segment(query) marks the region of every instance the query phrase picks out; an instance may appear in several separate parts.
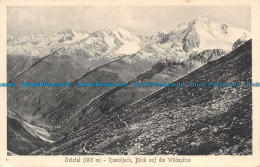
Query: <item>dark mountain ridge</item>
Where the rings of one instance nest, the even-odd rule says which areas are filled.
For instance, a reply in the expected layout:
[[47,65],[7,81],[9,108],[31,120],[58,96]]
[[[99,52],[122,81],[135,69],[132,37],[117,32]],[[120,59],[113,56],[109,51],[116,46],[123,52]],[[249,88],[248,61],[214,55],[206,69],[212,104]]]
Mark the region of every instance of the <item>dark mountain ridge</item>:
[[[244,86],[246,82],[251,82],[252,74],[251,40],[250,40],[220,59],[210,62],[189,74],[177,80],[176,82],[186,83],[184,87],[164,88],[149,96],[137,103],[94,116],[91,121],[83,122],[77,119],[73,121],[75,127],[74,131],[69,133],[62,139],[45,148],[33,152],[32,154],[138,154],[182,154],[180,155],[203,154],[244,154],[242,155],[252,154],[252,146],[251,142],[252,138],[252,88]],[[222,88],[212,87],[189,87],[189,82],[236,82],[241,83],[241,87],[226,87]]]

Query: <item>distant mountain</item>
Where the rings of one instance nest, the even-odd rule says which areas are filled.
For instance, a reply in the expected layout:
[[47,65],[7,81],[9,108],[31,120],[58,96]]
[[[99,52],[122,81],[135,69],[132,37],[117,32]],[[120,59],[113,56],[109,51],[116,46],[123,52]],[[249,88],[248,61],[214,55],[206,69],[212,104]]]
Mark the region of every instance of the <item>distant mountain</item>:
[[[108,54],[114,52],[108,56],[112,56],[115,54],[132,54],[136,53],[141,49],[147,47],[144,52],[150,53],[151,49],[148,48],[152,47],[156,52],[172,55],[173,53],[177,55],[187,57],[186,53],[199,52],[211,49],[221,49],[230,52],[235,41],[244,36],[251,36],[248,31],[234,27],[228,24],[222,23],[216,23],[205,18],[197,18],[186,23],[182,23],[169,33],[164,31],[150,36],[135,36],[134,34],[116,26],[111,26],[106,29],[90,34],[86,32],[79,32],[70,30],[66,30],[62,32],[46,35],[40,35],[16,38],[9,35],[7,39],[8,43],[8,50],[7,48],[8,55],[23,55],[41,57],[45,56],[58,49],[59,48],[64,47],[64,54],[70,54],[79,55],[83,53],[91,54],[91,57],[87,56],[90,59],[96,59],[98,55]],[[146,55],[141,56],[147,58],[147,55]],[[84,59],[84,56],[80,58]]]
[[[115,26],[111,26],[106,29],[99,31],[90,34],[86,32],[79,32],[68,30],[61,32],[48,35],[42,35],[23,37],[17,39],[8,35],[8,44],[7,52],[8,56],[8,76],[9,80],[18,75],[22,72],[29,68],[35,63],[49,55],[54,55],[58,58],[60,57],[62,58],[67,57],[67,59],[71,59],[72,63],[69,64],[75,68],[83,68],[87,69],[81,71],[84,72],[95,69],[100,66],[115,60],[119,58],[125,54],[133,54],[139,50],[139,38],[125,30]],[[57,63],[56,61],[51,63]],[[74,67],[75,65],[80,67]]]
[[59,48],[70,44],[81,40],[89,36],[90,35],[86,32],[78,32],[70,30],[66,30],[61,32],[51,34],[43,35],[28,36],[24,37],[17,38],[10,36],[7,37],[8,46],[7,51],[8,55],[19,55],[32,56],[41,57],[45,56],[49,54],[53,51]]
[[205,18],[197,18],[189,22],[180,24],[172,31],[167,34],[161,33],[154,35],[149,38],[144,38],[147,40],[154,41],[154,39],[159,39],[159,40],[146,46],[146,48],[139,51],[138,56],[143,59],[147,59],[153,61],[165,61],[166,57],[170,60],[174,62],[181,62],[187,59],[191,54],[195,54],[206,50],[219,49],[229,52],[232,50],[232,47],[236,40],[242,37],[246,34],[250,37],[250,33],[248,31],[234,27],[228,24],[222,23],[216,23],[212,21]]
[[[114,52],[117,54],[132,54],[136,52],[140,49],[138,44],[140,43],[139,38],[127,31],[123,29],[116,26],[111,26],[106,29],[99,31],[90,34],[86,32],[80,32],[69,30],[65,30],[65,31],[47,35],[38,35],[34,36],[22,37],[17,39],[11,36],[7,36],[8,47],[8,51],[7,51],[9,55],[22,55],[40,57],[46,56],[59,48],[64,47],[64,54],[74,54],[79,55],[79,51],[89,53],[92,57],[87,57],[91,59],[96,58],[97,54],[102,55],[107,53]],[[131,48],[131,50],[127,49]]]
[[176,39],[176,37],[182,39],[183,47],[183,48],[186,52],[194,49],[200,51],[211,49],[220,49],[228,51],[232,51],[232,46],[234,42],[245,34],[250,34],[248,31],[234,27],[228,24],[224,23],[216,23],[212,21],[205,18],[197,18],[187,23],[180,24],[175,30],[171,32],[171,38],[174,42]]

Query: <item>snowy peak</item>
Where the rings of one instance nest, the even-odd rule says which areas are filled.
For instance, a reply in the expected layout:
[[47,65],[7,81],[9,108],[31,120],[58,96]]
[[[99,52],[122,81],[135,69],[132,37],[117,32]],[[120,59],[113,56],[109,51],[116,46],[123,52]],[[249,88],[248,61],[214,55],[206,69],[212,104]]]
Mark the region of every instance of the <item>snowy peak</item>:
[[40,35],[24,36],[26,37],[15,38],[11,36],[8,36],[7,39],[8,44],[8,48],[7,50],[8,54],[17,55],[38,56],[45,56],[49,54],[54,50],[58,49],[58,48],[67,46],[77,42],[83,39],[88,37],[90,35],[86,32],[81,32],[69,30],[63,30],[65,31],[50,34]]
[[237,48],[243,44],[247,41],[251,39],[251,35],[249,34],[244,33],[242,37],[240,38],[233,44],[232,49],[233,50]]
[[207,22],[207,24],[196,24],[195,27],[197,33],[198,33],[200,40],[200,44],[199,49],[200,51],[210,49],[220,49],[228,51],[231,51],[233,43],[244,34],[244,33],[249,34],[249,32],[245,30],[231,26],[231,25],[223,23],[217,23],[210,21],[212,22]]
[[186,23],[182,23],[177,26],[171,33],[176,33],[182,31],[183,31],[189,27],[188,23],[184,22]]
[[133,54],[139,51],[140,49],[140,40],[138,37],[126,30],[117,26],[110,26],[101,32],[104,34],[104,41],[108,44],[109,48],[115,50],[115,54]]
[[223,49],[221,50],[231,51],[233,43],[244,34],[250,34],[249,31],[234,27],[229,24],[223,23],[217,23],[205,18],[202,18],[198,17],[188,22],[178,25],[171,33],[171,39],[178,39],[182,42],[185,52],[189,52],[194,49],[200,52],[201,51],[211,49]]
[[18,45],[21,44],[33,44],[33,43],[37,45],[38,44],[42,44],[42,43],[46,44],[47,43],[52,44],[66,42],[75,42],[80,39],[85,38],[90,35],[86,32],[73,31],[68,29],[61,32],[54,33],[50,34],[40,35],[36,35],[28,36],[24,37],[16,38],[9,36],[8,35],[8,39],[11,45],[14,44]]
[[104,31],[104,32],[106,35],[114,37],[122,41],[127,41],[131,42],[133,41],[135,42],[139,42],[139,38],[133,34],[126,30],[117,26],[111,26],[107,27]]
[[209,24],[211,21],[212,23],[212,21],[206,18],[205,18],[198,17],[194,19],[189,22],[189,24]]
[[134,54],[140,50],[140,40],[138,37],[124,29],[116,26],[110,26],[103,30],[95,32],[91,34],[84,32],[73,31],[69,29],[59,32],[51,34],[43,35],[36,35],[23,37],[16,39],[10,36],[7,37],[8,45],[8,54],[15,55],[24,55],[41,57],[49,54],[53,51],[59,48],[64,47],[64,55],[71,55],[78,56],[79,52],[81,57],[88,54],[89,60],[93,60],[99,57],[107,54],[112,55],[116,57],[120,54]]
[[173,31],[173,32],[177,33],[179,31],[184,31],[189,28],[190,28],[194,25],[199,24],[204,24],[202,25],[208,24],[212,21],[208,20],[210,19],[198,17],[191,20],[192,21],[182,23],[177,26]]
[[174,30],[166,34],[162,33],[158,33],[153,35],[154,36],[140,38],[149,45],[140,51],[138,55],[142,58],[151,61],[165,60],[167,56],[172,61],[179,63],[187,59],[189,59],[189,55],[195,55],[201,52],[208,50],[222,50],[228,52],[232,50],[232,47],[235,41],[240,38],[245,34],[251,34],[246,30],[240,29],[225,23],[215,23],[215,22],[205,18],[195,18],[190,21],[179,24]]
[[[82,53],[82,55],[87,54],[94,59],[97,57],[107,54],[116,56],[119,54],[126,54],[128,55],[136,53],[143,50],[149,54],[150,59],[157,59],[154,57],[162,57],[163,60],[166,55],[176,58],[176,54],[178,56],[178,60],[184,60],[191,54],[201,52],[205,50],[220,49],[224,50],[228,52],[232,50],[233,45],[237,40],[241,38],[246,34],[246,36],[250,36],[249,32],[245,30],[237,28],[225,23],[216,23],[208,19],[199,17],[180,24],[170,32],[162,31],[150,36],[137,36],[126,30],[117,26],[110,26],[100,31],[95,32],[91,34],[84,32],[73,31],[69,29],[56,33],[45,35],[28,36],[17,39],[10,36],[7,37],[8,45],[8,54],[12,54],[16,55],[18,54],[34,56],[44,56],[48,54],[53,50],[63,47],[68,48],[70,55],[76,53]],[[148,46],[154,49],[144,49]],[[151,50],[155,50],[157,52],[150,53]]]

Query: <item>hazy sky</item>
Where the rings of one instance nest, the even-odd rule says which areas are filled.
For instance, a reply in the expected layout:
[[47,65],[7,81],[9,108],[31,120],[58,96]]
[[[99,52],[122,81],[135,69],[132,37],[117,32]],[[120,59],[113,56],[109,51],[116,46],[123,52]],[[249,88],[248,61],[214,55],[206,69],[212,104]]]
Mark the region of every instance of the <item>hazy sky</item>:
[[78,31],[83,31],[92,32],[103,29],[111,25],[116,25],[125,29],[137,35],[150,35],[163,30],[170,31],[176,27],[180,23],[189,21],[196,17],[204,17],[216,22],[224,23],[228,23],[234,26],[250,30],[251,26],[251,12],[249,6],[188,6],[161,6],[119,7],[105,7],[99,6],[101,7],[8,7],[8,13],[7,17],[8,27],[8,34],[16,36],[34,35],[57,32],[62,31],[66,29],[70,29]]

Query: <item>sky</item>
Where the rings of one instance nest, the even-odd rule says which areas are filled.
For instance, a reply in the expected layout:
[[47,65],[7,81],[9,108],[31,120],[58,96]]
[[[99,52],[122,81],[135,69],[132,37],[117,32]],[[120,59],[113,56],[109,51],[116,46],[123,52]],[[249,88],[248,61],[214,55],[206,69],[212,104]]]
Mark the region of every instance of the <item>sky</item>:
[[168,32],[172,30],[181,23],[189,21],[197,17],[207,18],[215,22],[222,23],[227,23],[234,26],[245,29],[250,31],[251,27],[251,13],[250,6],[133,6],[129,7],[123,6],[86,6],[84,7],[8,7],[7,12],[7,31],[9,35],[18,36],[16,37],[22,36],[46,34],[58,32],[68,29],[79,31],[86,31],[90,33],[104,29],[109,26],[113,26],[115,25],[125,29],[137,35],[151,35],[164,30],[168,31]]

